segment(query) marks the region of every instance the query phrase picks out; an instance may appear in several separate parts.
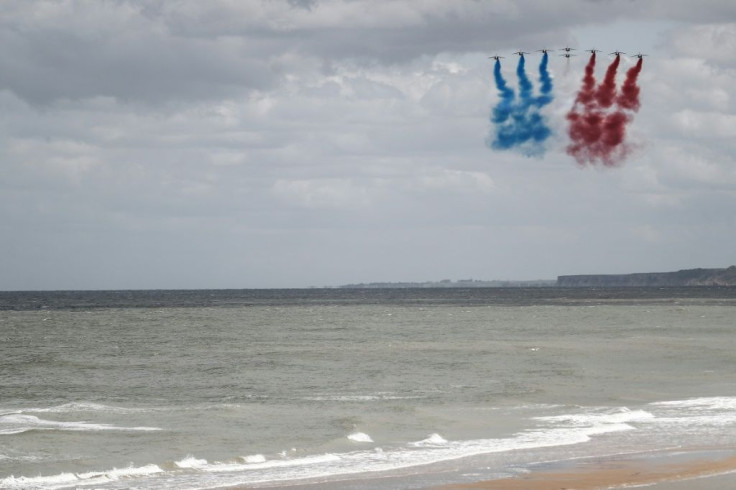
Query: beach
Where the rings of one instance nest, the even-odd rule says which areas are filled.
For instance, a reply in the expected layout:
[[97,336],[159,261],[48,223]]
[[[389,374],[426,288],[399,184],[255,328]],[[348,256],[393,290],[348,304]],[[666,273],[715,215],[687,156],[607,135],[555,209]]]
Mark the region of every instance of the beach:
[[518,477],[445,486],[441,487],[447,490],[479,489],[498,490],[549,490],[570,489],[587,490],[638,487],[642,486],[658,490],[693,489],[710,490],[736,488],[736,449],[713,451],[690,451],[670,453],[645,454],[605,459],[595,459],[554,464],[546,469],[529,473]]
[[[736,488],[736,447],[715,449],[698,449],[652,452],[541,463],[529,466],[522,474],[512,477],[461,483],[437,484],[432,482],[466,478],[470,471],[467,467],[461,470],[443,471],[431,468],[414,475],[388,476],[355,480],[343,480],[295,483],[282,486],[293,490],[338,489],[363,490],[374,488],[403,488],[445,490],[594,490],[643,487],[655,490],[719,490]],[[257,486],[224,487],[230,490],[245,490],[251,488],[281,488],[283,487]]]

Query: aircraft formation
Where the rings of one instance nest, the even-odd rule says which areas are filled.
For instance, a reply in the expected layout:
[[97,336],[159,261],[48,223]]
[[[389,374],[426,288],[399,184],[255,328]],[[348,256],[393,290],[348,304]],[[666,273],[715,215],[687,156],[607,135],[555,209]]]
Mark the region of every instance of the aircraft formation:
[[[583,51],[590,54],[579,89],[572,106],[566,114],[568,143],[566,151],[580,166],[602,164],[606,166],[615,166],[621,163],[631,150],[625,140],[627,127],[640,107],[638,77],[646,54],[638,53],[631,56],[637,59],[636,64],[627,70],[623,82],[617,86],[616,78],[622,55],[629,56],[618,50],[610,53],[614,58],[607,68],[603,79],[598,83],[595,74],[596,57],[600,50],[592,48]],[[516,90],[509,86],[501,71],[501,54],[488,57],[495,60],[493,75],[499,98],[490,116],[494,129],[487,142],[493,150],[518,150],[529,156],[542,156],[546,150],[545,141],[554,134],[542,109],[554,99],[553,80],[548,69],[549,53],[555,49],[543,48],[538,50],[543,55],[538,70],[539,87],[535,95],[533,84],[526,72],[526,56],[531,53],[521,50],[512,53],[518,56],[516,71],[519,86]],[[568,59],[575,55],[576,48],[564,47],[560,55]]]
[[[576,50],[575,48],[567,47],[558,49],[565,52],[558,56],[569,58],[577,55],[571,52]],[[535,51],[547,54],[551,51],[555,51],[557,49],[543,48]],[[521,57],[531,53],[521,50],[512,53]],[[591,49],[581,50],[592,54],[601,52],[601,50],[594,48]],[[626,53],[618,50],[608,54],[617,56],[626,55]],[[503,56],[497,55],[493,55],[488,57],[497,61],[501,58],[506,58]],[[640,59],[643,57],[648,55],[646,54],[638,53],[632,56]]]

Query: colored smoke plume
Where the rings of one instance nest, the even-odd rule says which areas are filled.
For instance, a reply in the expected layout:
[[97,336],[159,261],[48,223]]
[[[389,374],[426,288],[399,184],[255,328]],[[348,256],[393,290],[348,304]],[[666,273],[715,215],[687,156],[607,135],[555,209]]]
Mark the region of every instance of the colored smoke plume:
[[547,68],[548,56],[545,52],[539,68],[540,78],[540,94],[537,98],[533,96],[533,85],[526,73],[524,56],[520,56],[516,71],[519,84],[519,94],[518,99],[513,89],[509,88],[501,73],[501,63],[497,59],[494,68],[494,79],[499,95],[499,100],[493,111],[491,119],[495,128],[495,135],[490,145],[493,149],[502,150],[518,148],[528,156],[541,156],[544,152],[543,142],[552,134],[540,109],[552,101],[553,82]]
[[500,99],[499,102],[493,110],[493,122],[497,124],[504,123],[510,116],[515,96],[514,90],[509,88],[501,73],[501,64],[499,60],[496,60],[494,68],[494,80],[500,95]]
[[516,70],[517,76],[519,83],[519,92],[520,98],[522,102],[525,106],[528,106],[530,102],[533,88],[532,84],[528,77],[526,73],[525,66],[525,59],[523,55],[520,55]]
[[539,108],[550,103],[553,98],[551,94],[553,87],[552,79],[548,70],[548,54],[544,52],[539,68],[540,91],[540,95],[537,99]]
[[640,106],[639,96],[640,90],[639,86],[637,84],[639,74],[642,68],[643,58],[640,57],[636,65],[627,71],[626,78],[622,86],[620,94],[617,101],[618,105],[625,109],[627,109],[635,112],[639,110]]
[[641,70],[642,62],[641,57],[636,66],[628,70],[621,92],[617,97],[615,79],[620,60],[618,55],[609,66],[603,81],[595,88],[594,70],[595,66],[595,53],[593,53],[586,67],[582,85],[572,109],[568,114],[570,143],[566,150],[582,166],[599,162],[606,166],[616,166],[623,160],[629,151],[625,142],[626,126],[632,119],[631,113],[639,110],[639,88],[637,84],[638,75]]
[[585,68],[585,73],[582,86],[577,96],[576,102],[586,105],[590,104],[594,100],[596,79],[594,74],[596,61],[596,56],[593,52]]
[[616,93],[616,87],[615,80],[621,56],[617,55],[614,60],[609,66],[603,81],[598,88],[595,94],[596,101],[599,106],[605,108],[611,107],[615,99]]

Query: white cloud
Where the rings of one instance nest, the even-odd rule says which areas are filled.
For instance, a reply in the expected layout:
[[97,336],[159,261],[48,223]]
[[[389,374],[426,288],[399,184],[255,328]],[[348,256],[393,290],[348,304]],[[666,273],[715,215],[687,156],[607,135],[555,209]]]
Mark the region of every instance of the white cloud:
[[[707,112],[698,112],[691,110],[685,110],[677,112],[673,115],[673,119],[676,126],[682,133],[694,137],[710,139],[728,139],[736,137],[736,114],[727,114]],[[734,148],[736,150],[736,142]]]
[[736,22],[689,26],[681,31],[672,41],[674,50],[681,55],[704,59],[723,65],[736,66]]
[[358,185],[349,179],[328,178],[330,179],[278,180],[274,183],[272,190],[277,196],[293,202],[298,205],[310,208],[328,208],[341,209],[367,206],[370,202],[370,197],[366,188]]
[[492,191],[495,186],[491,177],[485,173],[481,172],[460,171],[456,170],[440,169],[433,172],[420,175],[411,181],[411,187],[427,191],[437,191],[446,190],[465,193],[478,192],[488,193]]

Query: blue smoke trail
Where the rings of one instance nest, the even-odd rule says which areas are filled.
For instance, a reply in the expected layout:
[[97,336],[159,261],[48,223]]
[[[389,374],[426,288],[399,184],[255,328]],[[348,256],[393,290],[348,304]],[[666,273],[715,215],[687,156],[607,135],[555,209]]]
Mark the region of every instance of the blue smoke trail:
[[494,78],[496,86],[500,94],[500,101],[493,110],[493,122],[497,124],[504,123],[510,116],[515,96],[515,92],[507,86],[506,82],[501,73],[501,63],[497,58],[494,68]]
[[520,56],[516,72],[519,82],[519,101],[514,101],[514,91],[508,87],[500,72],[500,63],[497,59],[494,69],[494,79],[501,98],[493,111],[493,120],[496,131],[494,139],[491,144],[492,149],[504,150],[519,147],[523,153],[529,156],[541,156],[544,152],[543,142],[552,134],[540,109],[552,101],[552,80],[547,69],[548,56],[545,52],[539,68],[540,78],[540,94],[537,98],[533,96],[533,86],[526,73],[524,55]]
[[540,95],[537,100],[537,106],[540,108],[550,103],[554,99],[551,93],[553,88],[553,82],[548,70],[548,54],[544,53],[539,67]]
[[517,67],[517,75],[519,82],[520,94],[520,98],[526,108],[530,104],[533,86],[526,73],[525,68],[525,59],[523,55],[520,55],[519,61]]

